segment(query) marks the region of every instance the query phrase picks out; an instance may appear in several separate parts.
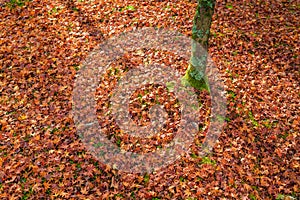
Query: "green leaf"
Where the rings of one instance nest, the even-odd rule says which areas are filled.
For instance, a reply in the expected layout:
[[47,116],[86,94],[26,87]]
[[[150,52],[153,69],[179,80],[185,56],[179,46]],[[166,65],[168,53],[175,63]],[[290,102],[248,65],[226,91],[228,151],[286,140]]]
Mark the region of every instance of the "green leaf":
[[150,178],[149,174],[145,174],[144,177],[144,182],[147,183],[149,182]]
[[212,160],[208,157],[203,157],[201,163],[202,164],[208,164],[215,165],[216,163],[216,161]]
[[249,116],[251,123],[252,121],[253,126],[258,127],[259,125],[259,124],[255,119],[251,111],[249,111],[248,116]]
[[257,198],[252,194],[250,194],[249,197],[251,200],[256,200]]
[[125,7],[126,10],[135,11],[135,7],[131,5]]
[[278,194],[276,198],[276,200],[283,200],[285,197],[286,196],[282,194]]
[[167,89],[169,92],[173,92],[174,91],[175,83],[177,82],[173,81],[169,81],[171,82],[167,82],[166,85]]
[[226,8],[231,9],[233,8],[232,4],[228,4],[227,3]]

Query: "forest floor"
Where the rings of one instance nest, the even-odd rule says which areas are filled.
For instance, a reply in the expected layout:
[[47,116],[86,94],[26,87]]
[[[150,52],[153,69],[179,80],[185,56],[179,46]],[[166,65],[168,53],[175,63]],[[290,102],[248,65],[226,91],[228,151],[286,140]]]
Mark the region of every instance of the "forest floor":
[[[212,152],[203,158],[197,152],[203,140],[209,122],[205,122],[191,146],[191,152],[184,155],[177,161],[154,172],[141,174],[124,172],[101,162],[86,148],[77,133],[72,113],[72,95],[76,74],[81,70],[84,59],[102,42],[118,34],[145,27],[166,28],[175,30],[187,36],[191,35],[193,18],[196,6],[195,1],[185,0],[158,1],[114,0],[97,1],[85,0],[54,0],[50,1],[40,0],[1,0],[0,5],[0,199],[177,199],[300,199],[300,112],[299,29],[300,3],[295,0],[267,0],[263,1],[245,0],[217,1],[211,32],[209,52],[221,75],[227,92],[227,111],[225,119],[226,123]],[[114,65],[120,68],[142,63],[146,59],[158,59],[163,62],[176,65],[180,73],[184,74],[187,66],[166,52],[156,54],[146,49],[145,52],[135,56],[128,54]],[[104,83],[97,89],[98,101],[98,117],[101,122],[104,107],[108,107],[105,98],[111,91],[119,75],[110,72],[101,78]],[[129,146],[124,134],[118,135],[110,123],[102,123],[111,141],[117,145],[131,151],[140,151],[139,145]],[[148,116],[142,114],[140,106],[133,115],[146,124],[150,121]],[[209,95],[203,91],[199,93],[204,105],[209,101]],[[147,90],[155,91],[160,90],[159,86],[148,85],[139,92]],[[168,95],[162,92],[158,103],[164,103]],[[133,102],[142,97],[136,91],[131,98]],[[171,139],[157,138],[162,146]],[[148,102],[148,106],[154,105]]]

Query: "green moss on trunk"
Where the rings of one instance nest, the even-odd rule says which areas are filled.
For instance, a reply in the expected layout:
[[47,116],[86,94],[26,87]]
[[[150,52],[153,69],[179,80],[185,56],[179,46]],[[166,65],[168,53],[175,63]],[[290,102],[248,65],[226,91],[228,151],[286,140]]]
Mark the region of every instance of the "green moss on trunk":
[[201,80],[198,80],[194,78],[194,77],[190,75],[192,71],[191,67],[190,65],[186,72],[184,76],[182,77],[181,81],[182,85],[186,86],[190,86],[201,91],[202,90],[208,90],[206,91],[210,92],[210,88],[208,83],[208,79],[206,75],[205,74]]

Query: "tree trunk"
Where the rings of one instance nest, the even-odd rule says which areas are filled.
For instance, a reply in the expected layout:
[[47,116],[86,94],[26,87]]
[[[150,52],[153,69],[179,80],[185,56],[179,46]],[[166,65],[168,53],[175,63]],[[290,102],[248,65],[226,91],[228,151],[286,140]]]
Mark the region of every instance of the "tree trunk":
[[[190,85],[199,90],[205,89],[209,91],[209,87],[207,84],[207,78],[205,74],[207,61],[208,52],[208,42],[210,33],[210,29],[216,0],[198,0],[198,3],[193,23],[192,34],[192,53],[189,66],[183,79],[184,83]],[[198,47],[201,45],[203,49]]]

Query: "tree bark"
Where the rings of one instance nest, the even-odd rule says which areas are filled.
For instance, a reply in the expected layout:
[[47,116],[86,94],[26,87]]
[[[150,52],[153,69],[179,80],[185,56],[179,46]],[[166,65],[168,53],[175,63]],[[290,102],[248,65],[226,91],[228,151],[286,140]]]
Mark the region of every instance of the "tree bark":
[[[207,61],[208,41],[209,41],[211,22],[212,24],[212,18],[214,11],[215,4],[216,0],[198,0],[198,4],[196,10],[193,23],[192,34],[192,53],[189,66],[184,77],[183,78],[184,82],[192,86],[197,89],[205,89],[209,91],[209,87],[207,83],[207,78],[205,74]],[[199,48],[199,45],[204,48]]]

